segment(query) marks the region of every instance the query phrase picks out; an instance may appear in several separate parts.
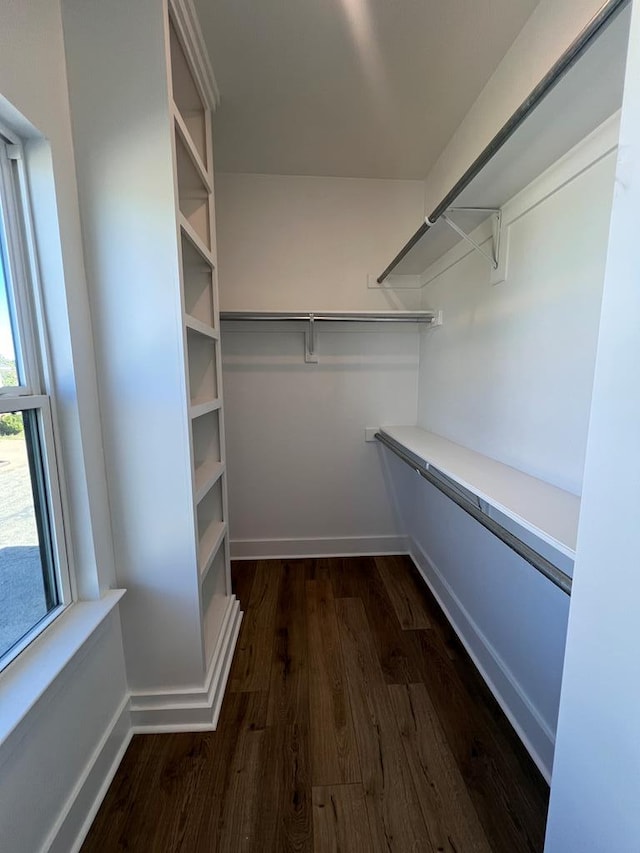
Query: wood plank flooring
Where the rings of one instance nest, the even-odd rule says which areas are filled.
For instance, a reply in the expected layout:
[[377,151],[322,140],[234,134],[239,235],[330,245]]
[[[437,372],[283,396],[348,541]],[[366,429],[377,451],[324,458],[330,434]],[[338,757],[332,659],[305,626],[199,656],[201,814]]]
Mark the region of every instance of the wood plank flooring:
[[324,851],[406,853],[538,853],[542,851],[548,799],[546,785],[407,557],[242,562],[233,564],[234,586],[245,614],[218,728],[215,732],[135,736],[83,846],[83,853],[178,853]]

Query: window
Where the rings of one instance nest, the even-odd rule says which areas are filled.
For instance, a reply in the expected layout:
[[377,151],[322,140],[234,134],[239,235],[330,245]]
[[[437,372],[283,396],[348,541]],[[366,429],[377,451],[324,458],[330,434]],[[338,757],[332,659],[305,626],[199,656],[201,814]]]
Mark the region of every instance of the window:
[[19,140],[0,128],[0,670],[4,667],[56,617],[70,601],[70,589],[62,522],[60,491],[53,434],[52,403],[47,391],[45,347],[42,323],[22,150]]

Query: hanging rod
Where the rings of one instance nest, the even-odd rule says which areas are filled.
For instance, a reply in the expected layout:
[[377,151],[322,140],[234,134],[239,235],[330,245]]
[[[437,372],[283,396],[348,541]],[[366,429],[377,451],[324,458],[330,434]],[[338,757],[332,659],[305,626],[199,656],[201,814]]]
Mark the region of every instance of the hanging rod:
[[600,33],[620,11],[629,4],[632,0],[607,0],[567,49],[497,133],[476,159],[393,259],[377,279],[377,284],[382,284],[385,280],[416,244],[436,223],[492,158],[522,124],[540,102],[555,86],[577,61]]
[[436,313],[432,311],[414,311],[404,312],[400,311],[380,312],[309,312],[305,313],[299,312],[243,311],[220,311],[220,319],[224,321],[268,321],[341,322],[389,322],[412,323],[433,323],[436,319]]
[[378,431],[374,437],[388,448],[422,477],[433,485],[527,562],[566,594],[571,596],[572,578],[513,534],[513,533],[489,516],[466,495],[441,475],[439,476],[429,469],[424,467],[399,444]]

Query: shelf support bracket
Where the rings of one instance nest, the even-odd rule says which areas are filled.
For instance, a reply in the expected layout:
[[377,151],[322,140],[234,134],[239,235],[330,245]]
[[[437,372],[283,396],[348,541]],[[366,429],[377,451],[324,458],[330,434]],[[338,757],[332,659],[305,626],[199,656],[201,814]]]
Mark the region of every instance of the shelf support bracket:
[[[449,208],[448,211],[441,215],[442,220],[477,251],[488,260],[494,270],[498,269],[500,247],[501,219],[502,215],[500,209],[488,208],[460,208]],[[484,249],[446,214],[456,212],[472,211],[477,212],[486,210],[487,213],[492,213],[495,218],[495,225],[493,231],[493,251],[491,255]]]
[[313,313],[310,313],[308,319],[308,329],[305,333],[305,363],[318,363],[317,344],[316,334],[315,317]]

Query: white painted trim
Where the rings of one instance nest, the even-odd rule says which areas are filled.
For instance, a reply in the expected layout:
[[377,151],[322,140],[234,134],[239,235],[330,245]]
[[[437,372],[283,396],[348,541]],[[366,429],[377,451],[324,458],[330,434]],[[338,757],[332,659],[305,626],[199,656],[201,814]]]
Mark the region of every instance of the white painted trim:
[[67,607],[0,675],[0,746],[4,747],[9,738],[14,738],[15,734],[37,702],[54,683],[64,668],[78,655],[86,653],[87,645],[101,624],[116,606],[124,594],[124,590],[110,590],[98,601],[77,602]]
[[132,694],[130,709],[133,732],[165,732],[211,730],[216,727],[243,614],[240,610],[239,601],[230,595],[216,648],[203,686],[197,686],[191,689],[168,688],[162,691]]
[[215,110],[220,101],[220,95],[209,55],[196,12],[191,0],[170,0],[169,5],[175,26],[203,97],[211,111]]
[[[503,249],[508,252],[509,229],[511,225],[562,189],[617,149],[620,120],[620,110],[610,117],[503,206],[502,211],[502,235]],[[422,288],[426,286],[446,272],[469,255],[475,250],[462,240],[427,268],[422,275]],[[492,222],[488,218],[476,228],[470,235],[475,242],[482,245],[492,238]]]
[[[516,678],[470,615],[431,558],[411,536],[409,553],[415,565],[449,621],[473,662],[545,779],[550,785],[555,741],[555,734],[533,705]],[[544,755],[534,745],[534,741],[543,746]]]
[[43,853],[78,853],[128,747],[133,733],[130,725],[129,708],[129,698],[128,693],[124,698],[86,765],[81,776],[66,802],[42,849]]
[[356,556],[371,556],[386,554],[408,554],[408,544],[407,537],[403,535],[382,535],[380,536],[362,536],[327,538],[242,539],[231,540],[231,558],[237,560],[310,558]]

